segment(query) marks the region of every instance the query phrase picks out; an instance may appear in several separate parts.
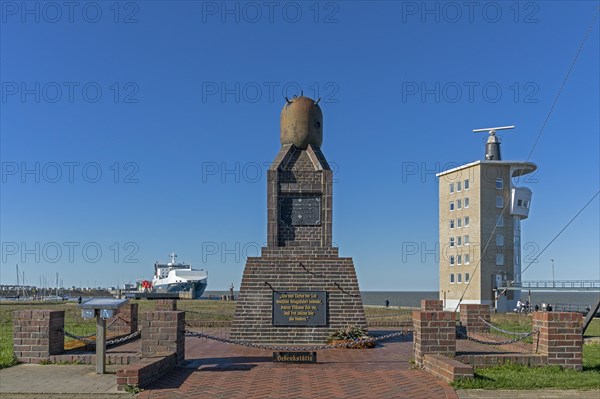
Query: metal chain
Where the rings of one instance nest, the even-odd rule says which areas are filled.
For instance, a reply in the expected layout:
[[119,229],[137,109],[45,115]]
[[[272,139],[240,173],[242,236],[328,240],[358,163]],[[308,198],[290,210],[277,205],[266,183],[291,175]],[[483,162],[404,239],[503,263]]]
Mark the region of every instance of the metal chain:
[[368,319],[366,320],[371,320],[385,318],[389,318],[394,317],[407,315],[412,313],[412,310],[406,310],[400,313],[397,313],[385,315],[371,316],[365,317]]
[[[106,341],[106,346],[110,345],[122,343],[132,339],[136,337],[141,334],[141,329],[126,336]],[[86,338],[96,335],[94,334],[87,336],[78,336],[67,331],[62,329],[63,334],[69,337],[83,342],[90,345],[96,345],[96,341],[90,340]]]
[[527,336],[531,335],[531,333],[525,332],[515,332],[504,330],[500,328],[495,326],[484,319],[480,317],[479,320],[483,322],[488,326],[493,329],[504,333],[509,334],[523,336]]
[[[76,339],[82,341],[87,338],[93,337],[97,334],[96,333],[88,334],[90,335],[78,336],[71,333],[67,333],[67,332],[63,330],[67,336],[72,337],[70,338]],[[117,317],[106,326],[107,329],[112,327],[118,320],[121,320],[129,324],[131,324],[125,320],[120,318],[121,317]],[[89,342],[93,342],[95,341],[91,341]]]
[[461,333],[458,333],[459,338],[465,338],[471,341],[482,344],[487,345],[497,346],[502,345],[506,345],[518,342],[523,340],[533,335],[538,333],[538,331],[533,331],[525,335],[511,340],[495,342],[497,341],[487,341],[478,339]]
[[111,345],[116,344],[123,343],[132,339],[136,337],[141,334],[141,329],[138,330],[126,336],[107,341],[105,345]]
[[389,334],[374,338],[358,339],[351,342],[316,346],[304,346],[300,347],[286,346],[274,346],[250,343],[245,341],[235,340],[218,337],[203,333],[191,331],[186,329],[185,331],[186,335],[199,338],[205,338],[220,342],[262,349],[284,351],[306,351],[321,350],[339,348],[348,348],[358,346],[362,344],[382,341],[396,337],[408,335],[414,332],[412,330],[407,330]]
[[[198,314],[205,316],[222,316],[226,317],[231,318],[233,315],[229,313],[225,313],[207,312],[195,311],[182,309],[178,309],[187,313]],[[232,321],[229,319],[225,320],[225,319],[221,320],[205,320],[208,321]]]

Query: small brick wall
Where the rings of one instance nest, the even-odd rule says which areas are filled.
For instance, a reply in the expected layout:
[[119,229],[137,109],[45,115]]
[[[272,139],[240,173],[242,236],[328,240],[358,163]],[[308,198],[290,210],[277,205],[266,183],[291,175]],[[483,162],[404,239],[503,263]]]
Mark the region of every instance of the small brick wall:
[[535,312],[533,315],[533,328],[539,332],[538,352],[547,357],[547,365],[557,365],[578,370],[582,370],[582,352],[583,338],[582,334],[583,322],[583,317],[580,313],[564,312]]
[[456,327],[455,314],[452,312],[436,311],[413,311],[414,341],[414,354],[416,363],[420,366],[423,366],[424,354],[436,354],[453,357],[456,351]]
[[441,300],[434,300],[424,299],[422,300],[421,301],[421,311],[443,311],[443,301]]
[[145,358],[159,356],[165,356],[172,353],[176,353],[176,359],[178,364],[183,362],[185,354],[185,312],[181,311],[155,311],[145,313],[142,318],[141,325],[142,357]]
[[487,333],[490,331],[490,327],[481,320],[482,319],[489,323],[491,319],[490,305],[474,304],[460,304],[460,321],[462,326],[466,328],[467,334],[478,333]]
[[[110,336],[121,335],[128,335],[138,330],[138,303],[127,303],[119,308],[118,312],[113,318],[107,319],[106,324],[111,326],[109,330]],[[110,324],[114,322],[114,324]]]
[[64,327],[64,311],[52,310],[21,310],[13,312],[13,350],[16,357],[19,362],[30,363],[38,363],[52,355],[58,354],[64,351],[64,337],[62,331]]
[[123,391],[127,385],[132,386],[136,386],[144,389],[150,383],[159,378],[175,366],[177,362],[177,357],[175,353],[171,353],[170,355],[143,359],[135,363],[125,367],[117,371],[117,388],[119,391]]
[[474,371],[473,366],[464,364],[457,360],[448,358],[441,355],[436,355],[426,354],[424,356],[423,365],[425,370],[449,383],[454,381],[459,378],[474,378]]
[[176,311],[177,309],[177,300],[175,299],[158,299],[157,301],[156,299],[155,310],[158,311]]

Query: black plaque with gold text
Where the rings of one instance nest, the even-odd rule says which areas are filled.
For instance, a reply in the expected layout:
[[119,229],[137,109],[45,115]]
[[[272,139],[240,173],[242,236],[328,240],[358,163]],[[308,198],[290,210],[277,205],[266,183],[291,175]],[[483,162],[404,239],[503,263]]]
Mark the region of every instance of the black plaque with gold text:
[[280,199],[280,214],[281,221],[289,225],[313,225],[317,226],[321,224],[321,198],[317,196],[311,197],[284,197]]
[[325,326],[327,323],[327,293],[324,291],[289,291],[285,292],[273,292],[273,326]]

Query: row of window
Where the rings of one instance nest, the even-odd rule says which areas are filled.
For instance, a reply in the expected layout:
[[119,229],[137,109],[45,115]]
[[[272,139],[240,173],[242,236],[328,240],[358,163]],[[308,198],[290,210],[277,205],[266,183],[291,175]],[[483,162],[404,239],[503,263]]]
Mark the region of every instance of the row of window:
[[[450,247],[460,246],[464,244],[464,245],[468,245],[470,244],[469,235],[465,235],[463,236],[459,236],[455,237],[453,236],[449,237],[449,243]],[[504,234],[500,233],[496,233],[496,247],[500,247],[504,246]]]
[[459,265],[465,264],[466,265],[470,263],[470,254],[462,254],[458,255],[450,255],[450,266]]
[[450,183],[449,186],[449,191],[451,194],[455,192],[455,188],[456,188],[456,192],[460,192],[463,188],[464,186],[464,190],[468,190],[470,185],[468,179],[465,179],[463,182],[459,181],[455,183]]
[[464,208],[468,208],[469,206],[469,197],[465,197],[464,199],[458,199],[455,201],[450,201],[449,206],[450,204],[450,211],[454,211],[456,209],[461,209],[464,205]]
[[[455,192],[459,192],[463,190],[468,190],[470,186],[469,179],[465,179],[463,182],[459,181],[457,182],[449,183],[449,193],[451,194]],[[504,181],[503,178],[497,178],[495,182],[495,185],[496,189],[503,189],[504,185]]]
[[465,227],[469,227],[470,220],[468,216],[467,216],[463,218],[457,218],[455,222],[455,219],[450,219],[449,222],[450,229],[458,228]]
[[[459,265],[465,264],[466,265],[470,263],[470,254],[461,254],[457,255],[450,255],[449,259],[450,265],[450,266]],[[500,252],[499,251],[496,255],[496,265],[500,266],[504,265],[504,254]]]
[[450,245],[450,247],[454,247],[455,245],[460,246],[464,244],[464,245],[468,245],[470,244],[469,235],[466,235],[462,236],[457,236],[455,241],[455,237],[451,236],[449,241]]
[[[456,282],[457,283],[462,283],[463,281],[463,274],[459,273],[457,274],[450,274],[450,283],[453,284]],[[467,283],[469,282],[470,278],[470,277],[469,273],[464,273],[464,282]],[[456,276],[456,280],[455,278]]]

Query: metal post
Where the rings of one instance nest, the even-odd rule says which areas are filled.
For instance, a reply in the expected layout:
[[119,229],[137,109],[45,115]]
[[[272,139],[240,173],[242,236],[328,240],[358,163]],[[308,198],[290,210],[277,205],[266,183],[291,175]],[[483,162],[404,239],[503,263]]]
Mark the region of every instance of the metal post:
[[106,349],[106,323],[105,319],[101,317],[101,310],[96,310],[97,327],[96,342],[96,374],[105,374]]

